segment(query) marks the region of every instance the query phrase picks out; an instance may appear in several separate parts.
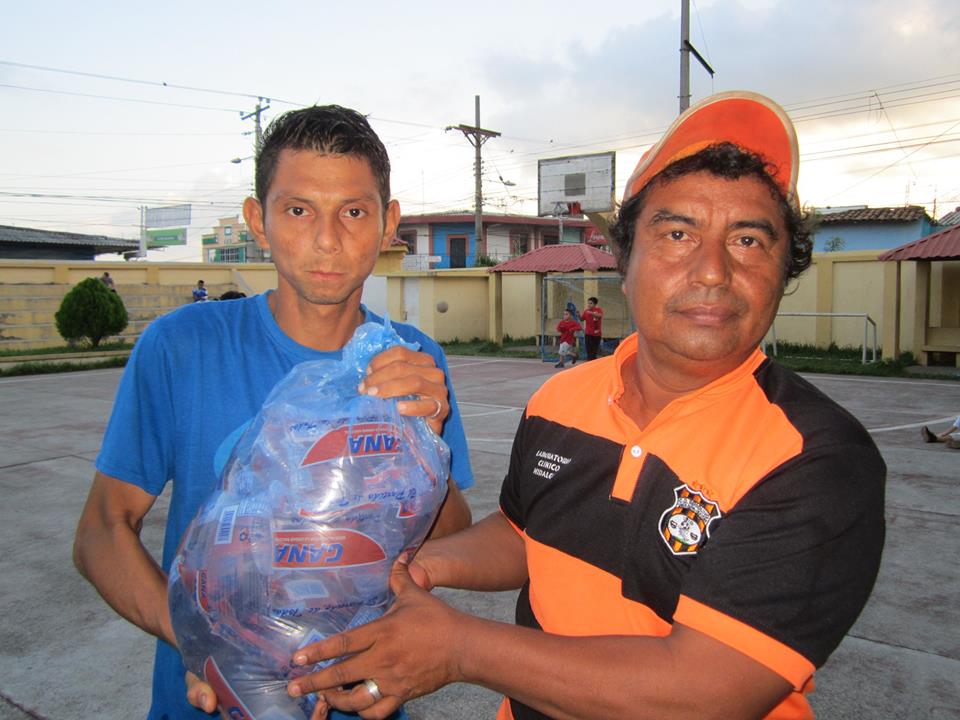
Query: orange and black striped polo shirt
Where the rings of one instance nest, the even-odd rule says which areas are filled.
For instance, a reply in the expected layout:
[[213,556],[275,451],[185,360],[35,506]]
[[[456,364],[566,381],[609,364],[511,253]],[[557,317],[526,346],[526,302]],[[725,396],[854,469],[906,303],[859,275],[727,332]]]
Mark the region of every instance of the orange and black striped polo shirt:
[[[769,718],[812,718],[806,697],[814,669],[822,665],[854,622],[868,598],[878,570],[884,537],[885,465],[869,435],[855,418],[804,380],[757,351],[736,370],[693,393],[672,401],[641,431],[618,406],[623,390],[620,368],[636,356],[636,336],[631,336],[609,357],[557,374],[532,396],[519,426],[500,499],[501,511],[524,537],[530,578],[517,603],[517,624],[571,636],[622,634],[667,635],[674,620],[716,638],[774,670],[795,688]],[[546,717],[517,701],[507,700],[498,717],[520,720]]]

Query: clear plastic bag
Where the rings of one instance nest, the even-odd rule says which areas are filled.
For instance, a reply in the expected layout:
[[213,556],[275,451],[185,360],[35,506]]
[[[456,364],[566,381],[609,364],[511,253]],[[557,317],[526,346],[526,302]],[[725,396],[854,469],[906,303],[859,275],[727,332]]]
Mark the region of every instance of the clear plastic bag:
[[381,616],[393,600],[388,584],[390,567],[401,553],[417,548],[431,527],[447,490],[450,451],[423,419],[400,416],[396,401],[358,395],[357,388],[372,357],[392,345],[405,344],[388,324],[367,323],[358,328],[339,361],[306,362],[295,367],[271,392],[259,413],[239,440],[214,492],[188,526],[169,575],[169,604],[177,640],[187,668],[209,682],[217,693],[223,717],[256,720],[297,720],[311,715],[313,698],[292,699],[285,690],[289,679],[309,671],[289,665],[295,649]]

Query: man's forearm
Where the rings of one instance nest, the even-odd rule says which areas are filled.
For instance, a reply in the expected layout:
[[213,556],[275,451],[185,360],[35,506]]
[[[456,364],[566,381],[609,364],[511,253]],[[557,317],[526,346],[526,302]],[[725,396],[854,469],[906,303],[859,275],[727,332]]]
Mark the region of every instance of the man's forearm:
[[171,623],[167,603],[167,577],[143,546],[138,535],[128,526],[121,524],[96,528],[79,528],[74,547],[74,562],[81,574],[90,581],[104,599],[118,614],[147,632],[160,638],[176,647],[176,642]]
[[526,558],[523,540],[500,512],[496,512],[472,526],[455,534],[425,543],[415,559],[426,571],[433,585],[464,589],[491,591],[517,589],[527,580]]
[[451,478],[448,482],[448,492],[436,522],[430,533],[429,538],[440,538],[451,534],[470,526],[472,519],[472,513],[462,493]]
[[[483,686],[516,699],[558,720],[621,717],[641,718],[684,717],[711,718],[760,718],[791,691],[788,682],[739,652],[699,633],[683,628],[668,637],[565,637],[468,616],[458,627],[458,639],[460,680]],[[698,667],[697,692],[689,692],[689,668]]]

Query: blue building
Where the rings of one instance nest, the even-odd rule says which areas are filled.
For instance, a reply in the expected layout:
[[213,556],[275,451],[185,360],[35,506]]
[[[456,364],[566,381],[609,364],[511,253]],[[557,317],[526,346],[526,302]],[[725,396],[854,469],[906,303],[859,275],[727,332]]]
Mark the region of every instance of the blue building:
[[855,208],[816,208],[817,221],[814,237],[814,252],[865,250],[884,250],[894,248],[926,236],[940,229],[922,206],[871,208],[863,206]]
[[[574,243],[584,243],[603,248],[608,242],[592,222],[580,216],[564,217],[562,224],[555,218],[487,213],[482,215],[482,237],[477,240],[475,230],[475,216],[471,213],[440,213],[420,215],[403,215],[396,235],[408,248],[409,255],[406,263],[409,269],[429,269],[468,268],[486,264],[495,264],[547,245]],[[416,259],[421,259],[421,266],[413,268]]]

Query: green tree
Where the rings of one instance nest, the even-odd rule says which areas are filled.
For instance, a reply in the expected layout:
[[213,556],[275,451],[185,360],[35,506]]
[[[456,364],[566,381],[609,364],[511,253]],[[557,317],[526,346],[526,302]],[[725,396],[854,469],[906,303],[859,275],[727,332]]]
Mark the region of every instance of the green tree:
[[97,278],[87,278],[79,283],[65,295],[55,316],[56,327],[61,336],[71,344],[86,337],[93,347],[97,347],[102,338],[122,332],[128,324],[128,315],[121,299],[117,293],[109,289]]
[[844,250],[846,244],[844,239],[839,236],[834,236],[824,244],[824,252],[836,252]]

